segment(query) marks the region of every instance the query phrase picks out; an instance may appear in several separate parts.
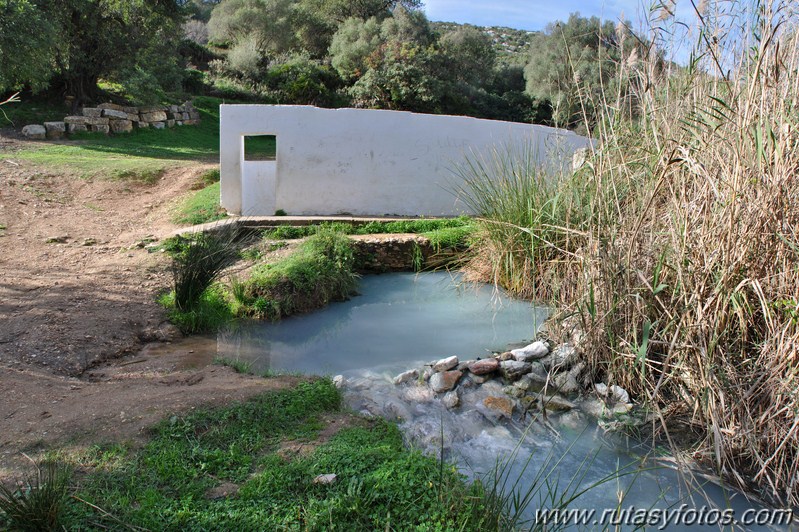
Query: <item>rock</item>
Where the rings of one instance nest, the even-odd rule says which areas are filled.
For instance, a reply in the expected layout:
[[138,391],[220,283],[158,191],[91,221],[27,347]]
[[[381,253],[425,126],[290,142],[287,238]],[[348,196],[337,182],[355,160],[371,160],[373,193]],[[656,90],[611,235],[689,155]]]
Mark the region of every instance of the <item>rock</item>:
[[157,112],[161,112],[165,111],[166,107],[158,105],[154,105],[152,106],[143,106],[138,109],[140,113],[144,114]]
[[545,357],[549,352],[549,348],[545,342],[541,341],[536,341],[522,348],[510,350],[515,360],[525,362],[530,362]]
[[75,124],[84,125],[85,123],[86,118],[83,116],[68,116],[64,118],[64,123],[69,124]]
[[448,391],[452,389],[456,386],[458,381],[462,377],[462,372],[455,370],[453,371],[448,371],[436,373],[430,377],[430,386],[436,394]]
[[558,423],[564,428],[574,431],[582,430],[585,426],[585,420],[583,414],[578,410],[572,410],[561,415],[558,419]]
[[410,381],[418,379],[419,374],[418,370],[414,369],[401,373],[394,378],[393,382],[396,386]]
[[507,397],[493,396],[488,396],[483,401],[483,405],[487,408],[508,418],[512,416],[514,405],[513,401]]
[[110,131],[110,126],[108,125],[92,125],[94,126],[90,126],[90,131],[108,134]]
[[513,354],[512,353],[508,351],[509,352],[504,352],[500,354],[497,358],[501,361],[514,360]]
[[175,126],[175,120],[173,119],[169,119],[165,121],[166,126],[169,128],[171,128]]
[[544,389],[548,380],[545,374],[543,378],[534,372],[532,372],[521,377],[514,385],[521,390],[531,392],[537,393]]
[[138,122],[137,125],[137,127],[141,129],[145,129],[150,127],[150,124],[146,122]]
[[504,393],[510,396],[518,399],[524,396],[526,392],[524,389],[519,388],[514,385],[510,385],[503,388]]
[[493,378],[493,374],[478,375],[472,374],[469,376],[470,380],[476,384],[483,384],[489,381]]
[[139,111],[137,107],[133,106],[123,106],[121,110],[126,113],[129,114],[138,114]]
[[123,106],[116,104],[108,102],[106,103],[102,103],[97,106],[98,109],[103,110],[109,110],[120,111],[120,113],[123,109]]
[[45,243],[65,243],[70,239],[69,235],[60,235],[58,236],[53,236],[46,238]]
[[164,129],[165,127],[165,123],[163,122],[151,122],[151,126],[155,129]]
[[334,484],[337,480],[337,474],[323,474],[316,476],[313,480],[313,484],[318,485],[330,485]]
[[429,387],[423,386],[409,386],[402,389],[400,395],[401,399],[408,402],[416,404],[423,403],[430,403],[435,397],[435,395]]
[[422,374],[422,378],[425,382],[429,381],[433,373],[432,369],[428,367],[423,370]]
[[571,366],[577,362],[578,356],[576,349],[572,346],[568,344],[564,344],[554,349],[549,355],[540,360],[542,364],[549,369],[554,368],[566,368]]
[[487,358],[485,359],[476,361],[468,366],[470,372],[476,375],[485,375],[493,372],[498,370],[500,366],[500,361],[495,358]]
[[389,419],[407,421],[412,419],[411,412],[405,404],[397,400],[389,399],[383,404],[382,408],[381,415]]
[[500,362],[500,367],[502,375],[509,380],[514,381],[520,378],[531,371],[532,367],[530,363],[513,360],[508,360]]
[[116,118],[126,120],[128,119],[128,114],[120,109],[119,110],[106,108],[102,108],[102,116],[112,118]]
[[553,395],[549,396],[541,396],[540,400],[544,408],[551,411],[566,411],[574,409],[577,406],[572,402],[558,395]]
[[553,383],[554,387],[561,393],[566,394],[572,394],[579,391],[579,384],[574,376],[570,373],[561,373],[554,376]]
[[67,125],[67,132],[71,134],[73,133],[84,132],[88,131],[88,129],[86,125],[85,124],[69,123]]
[[82,111],[82,115],[85,117],[96,118],[100,118],[102,115],[102,109],[98,108],[83,108]]
[[162,122],[167,120],[167,116],[165,112],[161,111],[156,111],[152,112],[142,112],[140,116],[141,121],[150,122]]
[[130,113],[126,113],[126,119],[131,121],[134,122],[138,122],[140,121],[140,117],[138,113],[137,112],[134,112]]
[[452,356],[439,360],[432,365],[433,371],[440,372],[447,371],[452,369],[458,366],[459,361],[457,356]]
[[89,126],[97,126],[108,125],[110,121],[108,118],[98,117],[85,117],[85,124]]
[[26,137],[30,139],[45,139],[47,131],[43,125],[37,124],[31,124],[23,127],[22,130],[22,134]]
[[128,120],[110,120],[110,130],[115,133],[125,133],[133,131],[133,123]]
[[94,238],[87,238],[83,240],[82,245],[85,246],[93,246],[97,244],[99,242]]
[[452,391],[448,392],[442,397],[441,401],[444,406],[448,409],[452,409],[460,405],[460,398],[456,390]]
[[607,398],[615,403],[623,403],[625,404],[630,403],[630,400],[628,392],[622,388],[616,385],[608,386],[603,383],[596,383],[595,388],[598,395]]
[[340,389],[344,387],[346,383],[345,377],[342,375],[337,375],[333,377],[332,381],[337,389]]

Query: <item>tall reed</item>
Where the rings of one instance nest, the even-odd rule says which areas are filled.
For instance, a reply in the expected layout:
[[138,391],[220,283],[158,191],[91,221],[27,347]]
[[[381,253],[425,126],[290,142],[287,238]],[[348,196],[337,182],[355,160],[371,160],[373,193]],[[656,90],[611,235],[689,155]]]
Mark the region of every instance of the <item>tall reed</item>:
[[[485,275],[522,294],[546,298],[580,321],[584,331],[579,346],[597,377],[621,385],[655,408],[662,428],[687,427],[697,436],[694,456],[742,487],[757,489],[774,503],[799,505],[799,218],[799,13],[789,0],[762,0],[749,4],[723,1],[686,5],[697,21],[696,48],[687,67],[665,62],[656,46],[663,46],[670,13],[655,12],[646,50],[634,47],[617,68],[625,89],[604,93],[600,107],[605,112],[595,128],[596,148],[580,171],[547,184],[532,170],[517,178],[513,169],[491,168],[472,162],[465,170],[472,179],[471,198],[485,216],[483,253],[476,263]],[[523,186],[488,188],[485,177],[524,181]]]

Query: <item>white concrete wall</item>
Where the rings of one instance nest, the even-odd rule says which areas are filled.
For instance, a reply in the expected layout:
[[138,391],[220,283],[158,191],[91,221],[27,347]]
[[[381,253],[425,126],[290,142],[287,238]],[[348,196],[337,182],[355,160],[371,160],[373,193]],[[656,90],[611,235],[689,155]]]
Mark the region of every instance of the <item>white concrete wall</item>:
[[[323,109],[307,106],[249,105],[221,105],[220,110],[221,203],[230,213],[246,215],[273,215],[278,208],[292,215],[375,215],[444,216],[464,213],[468,210],[456,194],[461,181],[452,171],[469,154],[487,155],[492,148],[508,145],[533,147],[541,161],[551,167],[570,167],[573,151],[588,145],[589,140],[568,131],[541,126],[453,116],[429,115],[395,111],[352,109]],[[250,135],[275,135],[277,139],[277,161],[244,161],[243,137]]]

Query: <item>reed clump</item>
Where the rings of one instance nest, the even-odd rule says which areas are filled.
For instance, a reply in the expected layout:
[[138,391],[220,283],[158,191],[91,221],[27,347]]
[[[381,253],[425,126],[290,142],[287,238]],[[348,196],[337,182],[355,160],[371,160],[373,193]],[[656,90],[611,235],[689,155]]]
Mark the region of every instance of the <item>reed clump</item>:
[[[698,435],[694,455],[743,488],[756,489],[773,503],[799,505],[799,186],[799,26],[795,7],[789,1],[763,1],[751,3],[715,2],[716,14],[695,6],[697,47],[687,67],[665,62],[661,53],[666,16],[656,15],[660,29],[651,32],[644,54],[637,45],[618,67],[620,87],[592,108],[605,109],[593,132],[597,144],[584,165],[572,175],[546,180],[532,166],[519,174],[498,156],[492,169],[474,161],[460,169],[471,182],[467,187],[473,205],[483,214],[483,253],[475,260],[485,275],[519,293],[549,301],[581,322],[584,333],[580,346],[597,377],[621,385],[655,408],[665,433],[678,421]],[[511,184],[490,188],[485,177],[497,175]]]

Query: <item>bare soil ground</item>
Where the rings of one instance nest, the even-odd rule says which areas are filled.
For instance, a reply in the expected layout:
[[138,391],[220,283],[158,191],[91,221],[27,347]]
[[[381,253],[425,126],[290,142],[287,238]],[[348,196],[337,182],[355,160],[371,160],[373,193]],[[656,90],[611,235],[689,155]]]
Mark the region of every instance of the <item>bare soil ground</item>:
[[82,178],[67,171],[54,171],[14,157],[14,152],[27,143],[0,136],[0,381],[0,477],[18,465],[23,450],[99,440],[116,441],[139,437],[147,427],[169,413],[251,396],[271,387],[289,385],[292,379],[264,380],[240,375],[227,368],[207,366],[215,352],[215,340],[183,339],[167,321],[163,310],[155,301],[158,294],[170,286],[167,258],[142,248],[144,242],[169,235],[177,228],[169,218],[179,199],[196,187],[199,175],[212,165],[190,163],[167,170],[155,184]]

